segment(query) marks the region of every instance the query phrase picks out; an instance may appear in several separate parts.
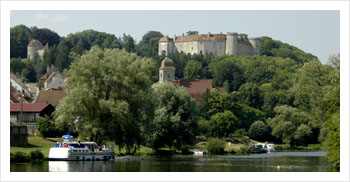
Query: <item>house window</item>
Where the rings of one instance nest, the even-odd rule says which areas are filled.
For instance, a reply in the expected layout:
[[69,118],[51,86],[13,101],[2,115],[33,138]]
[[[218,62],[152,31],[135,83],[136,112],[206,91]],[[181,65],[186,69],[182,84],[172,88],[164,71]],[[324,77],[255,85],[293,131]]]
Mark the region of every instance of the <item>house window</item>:
[[203,54],[202,50],[200,50],[200,54]]
[[217,51],[215,49],[215,56],[217,56]]
[[168,72],[168,78],[170,78],[170,74]]

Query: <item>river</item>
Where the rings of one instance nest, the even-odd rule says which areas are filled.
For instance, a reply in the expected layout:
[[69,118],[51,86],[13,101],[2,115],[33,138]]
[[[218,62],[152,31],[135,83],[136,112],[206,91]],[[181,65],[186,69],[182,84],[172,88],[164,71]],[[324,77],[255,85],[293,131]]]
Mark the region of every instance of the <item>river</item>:
[[206,155],[202,156],[188,155],[158,156],[133,156],[119,157],[112,161],[45,161],[41,163],[11,163],[10,168],[11,172],[89,172],[330,172],[334,170],[329,162],[325,158],[326,152],[318,151],[285,151],[283,152],[276,152],[261,154],[237,155]]

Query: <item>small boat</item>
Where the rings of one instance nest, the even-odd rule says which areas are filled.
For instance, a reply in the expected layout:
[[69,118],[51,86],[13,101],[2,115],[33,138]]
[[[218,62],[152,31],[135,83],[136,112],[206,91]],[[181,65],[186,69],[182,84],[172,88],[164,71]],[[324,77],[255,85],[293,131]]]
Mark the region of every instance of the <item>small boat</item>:
[[206,152],[201,150],[195,149],[191,151],[194,153],[192,154],[197,155],[204,155],[208,153]]
[[250,153],[262,153],[273,152],[275,151],[274,144],[269,144],[265,143],[261,144],[263,143],[260,143],[256,144],[252,144],[250,149]]
[[64,142],[60,143],[58,142],[54,144],[54,147],[50,148],[48,159],[51,160],[88,160],[86,161],[93,160],[107,160],[114,159],[115,157],[114,146],[104,145],[102,147],[98,146],[95,142],[77,142],[75,141],[71,142],[68,140],[73,138],[73,137],[69,135],[65,135],[61,138],[64,138]]

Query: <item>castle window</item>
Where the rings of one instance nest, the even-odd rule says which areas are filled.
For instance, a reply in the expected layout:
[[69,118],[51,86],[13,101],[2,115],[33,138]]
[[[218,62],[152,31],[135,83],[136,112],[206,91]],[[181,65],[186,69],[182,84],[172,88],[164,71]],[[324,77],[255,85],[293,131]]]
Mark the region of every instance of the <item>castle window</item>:
[[162,73],[160,73],[160,78],[162,78]]
[[215,49],[215,56],[217,56],[217,51]]
[[193,51],[193,46],[192,49]]
[[203,54],[202,50],[200,50],[200,54]]

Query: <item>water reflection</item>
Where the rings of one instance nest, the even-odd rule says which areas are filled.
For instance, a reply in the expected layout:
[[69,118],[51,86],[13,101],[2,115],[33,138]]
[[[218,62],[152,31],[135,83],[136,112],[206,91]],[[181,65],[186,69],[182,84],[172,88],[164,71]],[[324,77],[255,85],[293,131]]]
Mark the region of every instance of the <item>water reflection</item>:
[[49,161],[48,164],[49,168],[49,172],[110,172],[114,171],[114,161]]
[[322,172],[333,171],[330,163],[325,158],[326,152],[272,152],[274,153],[243,155],[225,155],[219,156],[215,155],[197,156],[191,155],[185,156],[181,155],[167,156],[135,156],[119,157],[112,161],[50,161],[39,164],[21,164],[11,163],[11,172],[28,171],[40,171],[44,172],[48,171],[53,172]]

